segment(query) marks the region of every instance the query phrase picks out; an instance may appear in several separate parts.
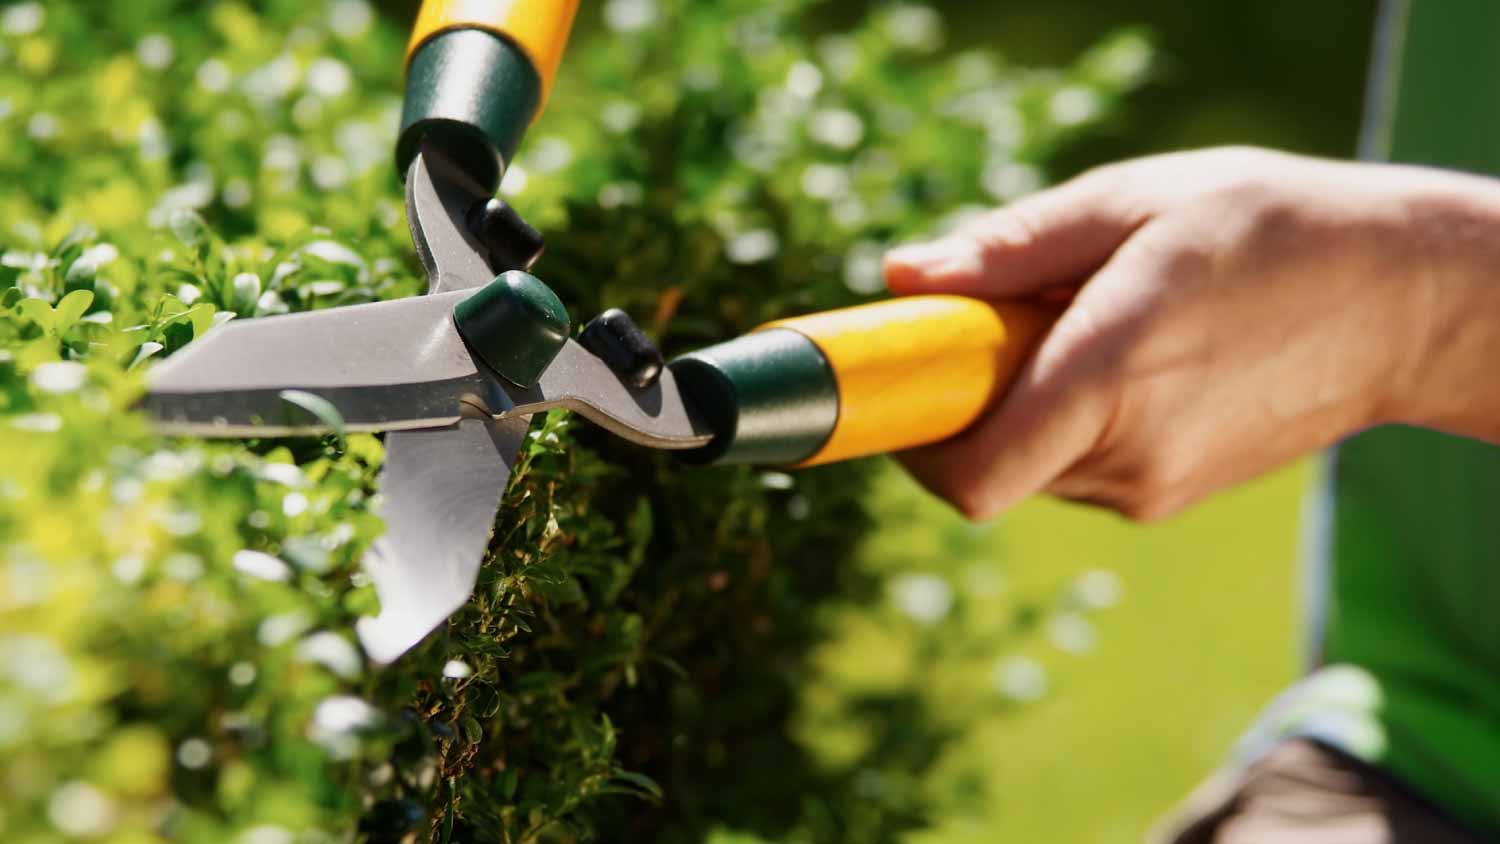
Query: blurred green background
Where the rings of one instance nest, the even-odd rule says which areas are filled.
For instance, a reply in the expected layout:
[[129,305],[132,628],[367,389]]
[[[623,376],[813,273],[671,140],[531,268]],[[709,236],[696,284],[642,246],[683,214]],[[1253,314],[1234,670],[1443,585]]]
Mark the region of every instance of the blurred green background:
[[1379,0],[1330,0],[1318,3],[1278,1],[1189,3],[1174,0],[1031,0],[976,3],[948,0],[938,4],[951,16],[953,45],[993,44],[1019,63],[1044,63],[1073,55],[1103,34],[1124,26],[1145,26],[1162,51],[1157,84],[1136,97],[1112,133],[1075,151],[1068,163],[1075,167],[1113,158],[1202,145],[1252,143],[1318,155],[1347,156],[1353,152]]
[[[1140,841],[1146,830],[1216,766],[1262,705],[1298,672],[1300,647],[1297,602],[1298,514],[1312,474],[1309,461],[1217,497],[1176,519],[1143,528],[1078,506],[1032,501],[990,527],[969,527],[892,468],[882,480],[882,529],[869,542],[865,563],[896,579],[917,572],[936,574],[963,590],[979,565],[997,571],[999,602],[1023,606],[1055,600],[1090,569],[1119,573],[1124,599],[1116,609],[1089,617],[1097,633],[1097,648],[1076,647],[1066,630],[1049,630],[1008,646],[983,679],[1001,686],[1025,674],[1016,665],[1040,668],[1044,696],[1035,705],[995,708],[952,691],[975,686],[973,677],[928,677],[907,632],[854,616],[843,619],[844,637],[823,659],[836,683],[880,685],[927,684],[958,719],[972,719],[968,738],[947,750],[932,788],[973,789],[970,805],[918,840],[925,842],[1035,841],[1109,844]],[[1110,159],[1199,146],[1248,143],[1343,158],[1354,152],[1376,12],[1376,0],[1322,2],[1184,3],[1177,0],[1030,0],[979,3],[946,1],[952,46],[993,45],[1021,65],[1063,62],[1103,34],[1124,26],[1146,26],[1162,53],[1156,79],[1101,136],[1071,151],[1054,179]],[[965,624],[983,630],[984,613],[971,613]],[[944,670],[963,671],[962,664],[944,660]]]

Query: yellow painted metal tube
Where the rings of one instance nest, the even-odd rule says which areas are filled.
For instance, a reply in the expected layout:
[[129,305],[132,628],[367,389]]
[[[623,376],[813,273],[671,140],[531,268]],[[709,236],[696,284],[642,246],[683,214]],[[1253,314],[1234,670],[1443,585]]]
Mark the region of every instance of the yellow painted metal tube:
[[421,7],[408,47],[407,60],[425,43],[437,34],[455,29],[476,28],[492,32],[515,43],[531,61],[541,79],[543,104],[553,84],[579,4],[577,0],[425,0]]
[[944,440],[968,428],[1003,394],[1038,341],[1056,319],[1058,309],[1023,303],[993,303],[952,295],[922,295],[782,320],[763,327],[795,330],[812,341],[825,356],[838,387],[838,416],[831,435],[818,451],[798,466],[810,466],[878,453],[897,451]]

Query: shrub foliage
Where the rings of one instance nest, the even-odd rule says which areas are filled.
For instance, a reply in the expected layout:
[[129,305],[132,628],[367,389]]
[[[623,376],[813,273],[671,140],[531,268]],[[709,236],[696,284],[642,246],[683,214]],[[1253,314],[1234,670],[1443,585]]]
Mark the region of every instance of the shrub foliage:
[[[375,436],[207,443],[161,438],[130,410],[148,366],[225,321],[416,294],[422,287],[390,162],[404,30],[362,0],[222,2],[48,0],[0,7],[0,173],[0,653],[0,835],[11,841],[342,841],[889,840],[928,817],[919,795],[869,789],[871,770],[910,776],[932,762],[920,712],[878,711],[890,739],[837,766],[815,761],[787,728],[829,600],[871,600],[878,590],[848,562],[865,523],[866,464],[797,473],[685,468],[668,457],[623,445],[561,413],[538,421],[514,474],[474,599],[416,651],[388,670],[369,668],[350,631],[376,600],[357,560],[382,527],[372,508],[383,448]],[[550,239],[539,269],[581,320],[608,306],[626,307],[673,353],[727,337],[784,313],[837,306],[877,292],[882,245],[1038,186],[1059,145],[1101,118],[1146,69],[1146,47],[1133,35],[1108,41],[1066,70],[1021,70],[983,53],[943,55],[941,19],[926,6],[883,6],[850,31],[821,34],[805,0],[614,0],[589,10],[547,115],[535,128],[503,190]]]

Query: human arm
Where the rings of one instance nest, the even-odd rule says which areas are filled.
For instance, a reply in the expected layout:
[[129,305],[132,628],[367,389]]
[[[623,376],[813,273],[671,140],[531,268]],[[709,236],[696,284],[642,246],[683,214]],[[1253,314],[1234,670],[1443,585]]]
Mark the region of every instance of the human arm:
[[1136,519],[1153,520],[1372,424],[1403,422],[1500,442],[1500,282],[1500,184],[1489,179],[1421,168],[1331,162],[1251,149],[1219,149],[1154,157],[1105,167],[976,219],[937,241],[896,249],[886,259],[887,282],[897,294],[952,292],[988,298],[1036,296],[1056,287],[1082,287],[1000,404],[959,437],[903,455],[914,476],[972,518],[989,518],[1038,491],[1110,507]]

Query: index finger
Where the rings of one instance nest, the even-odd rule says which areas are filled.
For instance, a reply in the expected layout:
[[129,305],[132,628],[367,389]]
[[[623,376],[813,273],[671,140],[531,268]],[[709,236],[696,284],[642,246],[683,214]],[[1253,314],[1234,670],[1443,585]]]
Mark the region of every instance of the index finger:
[[1149,217],[1140,203],[1134,201],[1117,167],[1092,171],[1059,186],[1029,196],[1007,206],[983,214],[941,238],[894,248],[885,257],[884,269],[888,288],[897,294],[952,293],[990,299],[1032,295],[1060,284],[1076,283],[1102,267],[1111,255]]

